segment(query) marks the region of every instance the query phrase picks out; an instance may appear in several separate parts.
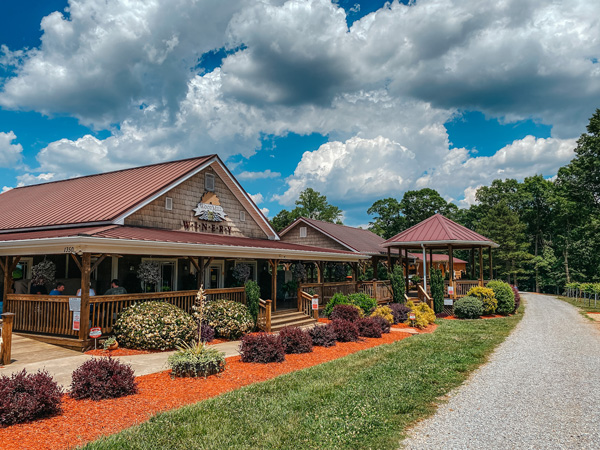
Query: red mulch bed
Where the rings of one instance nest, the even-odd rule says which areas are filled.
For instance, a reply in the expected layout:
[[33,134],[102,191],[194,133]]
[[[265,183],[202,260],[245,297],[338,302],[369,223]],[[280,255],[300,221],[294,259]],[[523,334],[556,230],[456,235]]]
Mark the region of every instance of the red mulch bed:
[[[222,373],[205,379],[181,378],[172,379],[169,371],[137,377],[139,384],[139,393],[132,396],[99,401],[83,400],[76,401],[65,395],[63,399],[63,413],[57,416],[28,423],[15,425],[0,429],[1,450],[18,449],[62,449],[71,448],[99,438],[104,435],[109,435],[143,422],[158,413],[207,399],[252,383],[268,380],[277,376],[327,362],[369,348],[398,341],[411,335],[400,331],[388,334],[384,334],[382,338],[365,338],[361,342],[339,343],[332,348],[315,347],[313,353],[286,355],[286,362],[268,364],[242,363],[239,356],[227,358],[226,370]],[[436,327],[432,325],[421,332],[432,332]]]
[[[490,319],[501,318],[508,317],[506,316],[500,315],[494,314],[496,315],[485,315],[480,317],[480,319]],[[450,320],[466,320],[464,319],[460,319],[452,315],[453,316],[449,316],[443,318],[445,319]]]
[[[97,348],[99,349],[85,351],[85,354],[89,355],[98,356],[109,356],[113,357],[120,356],[126,356],[146,354],[164,352],[173,350],[142,350],[122,348],[118,348],[115,350],[105,350],[101,348]],[[213,345],[228,342],[230,341],[226,339],[215,339],[205,345]]]

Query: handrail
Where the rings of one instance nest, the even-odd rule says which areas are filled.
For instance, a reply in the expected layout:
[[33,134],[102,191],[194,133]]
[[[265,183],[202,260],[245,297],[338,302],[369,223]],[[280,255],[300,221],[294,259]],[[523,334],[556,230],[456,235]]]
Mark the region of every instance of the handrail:
[[318,298],[318,295],[312,295],[304,291],[301,291],[298,301],[299,301],[298,307],[298,311],[303,313],[309,317],[314,315],[316,320],[318,318],[318,310],[312,310],[312,302],[314,298]]
[[258,328],[264,331],[269,332],[271,331],[271,308],[272,300],[267,300],[259,299],[259,310],[258,314],[257,323]]
[[433,302],[431,298],[424,289],[422,285],[418,284],[417,286],[419,298],[421,301],[425,300],[429,307],[430,306],[433,310]]

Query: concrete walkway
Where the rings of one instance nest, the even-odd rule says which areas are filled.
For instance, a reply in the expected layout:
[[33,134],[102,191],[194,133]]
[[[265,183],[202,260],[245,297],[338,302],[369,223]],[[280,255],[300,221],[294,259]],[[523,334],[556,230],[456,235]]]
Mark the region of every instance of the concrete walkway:
[[524,318],[504,343],[500,345],[487,364],[478,369],[466,383],[449,395],[449,401],[440,407],[434,416],[416,425],[402,445],[410,449],[600,449],[600,390],[597,385],[600,372],[600,325],[582,316],[576,308],[551,296],[528,294],[523,296],[527,303]]
[[[0,366],[0,375],[8,375],[26,369],[28,373],[35,372],[39,369],[46,369],[56,381],[66,389],[70,385],[72,372],[84,362],[93,357],[77,351],[71,350],[33,340],[22,336],[13,335],[12,357],[13,363],[4,367]],[[167,370],[167,357],[175,352],[162,352],[139,355],[117,357],[120,361],[130,364],[134,370],[136,376],[149,374]],[[226,357],[239,355],[238,349],[241,341],[233,341],[210,346],[225,353]]]

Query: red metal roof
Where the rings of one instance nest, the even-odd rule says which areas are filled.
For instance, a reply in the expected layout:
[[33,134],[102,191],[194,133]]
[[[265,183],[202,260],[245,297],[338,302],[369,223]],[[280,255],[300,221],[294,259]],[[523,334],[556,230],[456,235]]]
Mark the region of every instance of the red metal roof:
[[423,221],[387,240],[384,244],[386,247],[404,243],[411,244],[446,243],[459,245],[464,244],[489,245],[495,247],[499,246],[489,239],[463,226],[456,223],[440,214],[436,214]]
[[63,229],[18,232],[12,233],[0,234],[0,242],[7,241],[47,239],[78,236],[139,241],[160,242],[240,247],[259,248],[278,250],[288,250],[325,253],[352,255],[353,252],[295,244],[266,239],[257,239],[202,233],[145,228],[116,225],[95,227],[83,227]]
[[298,221],[303,221],[320,231],[359,253],[368,253],[373,254],[386,253],[386,250],[380,246],[385,240],[371,231],[323,221],[302,217],[280,232],[281,237],[296,225]]
[[16,188],[0,194],[0,230],[20,229],[59,225],[95,223],[112,221],[132,208],[188,174],[215,156],[209,155],[189,159],[140,167],[41,184]]

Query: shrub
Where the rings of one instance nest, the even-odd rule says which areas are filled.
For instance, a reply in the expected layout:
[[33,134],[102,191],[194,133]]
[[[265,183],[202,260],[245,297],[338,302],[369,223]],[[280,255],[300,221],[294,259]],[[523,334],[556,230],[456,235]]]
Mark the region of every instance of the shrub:
[[286,327],[281,330],[279,334],[284,350],[286,354],[309,353],[313,351],[312,339],[308,332],[296,327]]
[[425,303],[420,303],[415,306],[413,302],[408,302],[407,305],[411,308],[415,315],[415,319],[412,321],[412,325],[420,329],[426,328],[429,324],[434,323],[436,318],[435,314],[431,308]]
[[193,341],[197,326],[193,317],[174,305],[165,302],[155,301],[150,302],[138,303],[122,311],[115,323],[113,330],[120,345],[127,348],[144,349],[156,349],[160,350],[173,349],[179,344]]
[[336,293],[329,301],[325,307],[324,311],[325,317],[329,317],[333,310],[336,305],[340,305],[343,304],[345,305],[350,304],[348,297],[340,293]]
[[389,305],[390,310],[391,309],[394,320],[394,324],[403,323],[408,320],[408,315],[411,310],[406,304],[393,303]]
[[46,371],[39,371],[29,375],[24,368],[21,372],[14,373],[10,376],[0,376],[0,426],[5,426],[23,422],[59,413],[61,412],[61,406],[62,390]]
[[379,316],[387,320],[390,325],[394,323],[394,319],[391,308],[388,306],[380,306],[375,309],[371,315],[371,317]]
[[404,271],[401,265],[395,265],[393,270],[389,276],[391,283],[393,298],[393,303],[405,303],[405,297],[404,297],[406,289]]
[[388,320],[381,316],[374,316],[370,318],[375,321],[380,327],[382,333],[390,333],[391,324],[390,324]]
[[513,285],[511,285],[514,295],[515,307],[513,312],[516,312],[518,309],[520,305],[521,300],[519,292],[517,287]]
[[513,291],[511,287],[508,283],[498,280],[493,280],[488,283],[487,287],[493,290],[497,301],[497,307],[496,311],[497,313],[505,316],[511,314],[515,309],[515,297]]
[[477,297],[482,301],[483,305],[483,315],[487,315],[494,314],[496,310],[498,304],[492,289],[486,287],[474,286],[467,292],[467,296]]
[[454,302],[454,314],[457,318],[466,319],[475,319],[480,317],[483,312],[483,305],[482,301],[478,298],[474,297],[466,296]]
[[277,335],[265,333],[256,333],[243,336],[240,348],[241,362],[255,362],[260,363],[281,362],[285,360],[285,352],[280,337]]
[[172,375],[176,377],[197,377],[202,376],[206,378],[207,376],[221,372],[225,369],[225,354],[213,348],[205,346],[201,341],[193,345],[186,345],[179,347],[179,351],[169,356],[167,361],[172,371]]
[[335,332],[330,324],[326,325],[318,325],[309,330],[313,345],[316,346],[328,347],[335,346],[336,342],[336,336]]
[[381,324],[372,317],[367,317],[359,320],[356,324],[359,332],[359,336],[367,337],[372,338],[381,338],[382,334]]
[[252,330],[255,323],[246,306],[237,302],[226,300],[216,300],[203,303],[203,318],[210,326],[214,328],[216,336],[231,339],[236,339]]
[[349,302],[359,307],[365,315],[369,315],[377,306],[376,300],[363,293],[355,293],[349,295],[348,298]]
[[441,270],[433,268],[430,273],[431,287],[431,294],[433,301],[435,313],[442,313],[444,305],[444,282]]
[[357,325],[354,323],[349,321],[336,319],[336,320],[331,321],[331,325],[334,331],[336,336],[336,340],[340,342],[350,342],[357,341],[359,337],[359,333]]
[[248,308],[248,311],[254,322],[256,324],[258,316],[260,295],[260,288],[256,282],[252,281],[248,281],[245,285],[246,300],[246,304]]
[[86,399],[99,400],[109,398],[115,398],[137,393],[137,385],[135,378],[133,369],[128,365],[120,362],[119,360],[108,357],[109,358],[94,358],[85,362],[74,371],[72,375],[71,392],[71,397],[75,399]]
[[352,322],[357,321],[360,317],[362,310],[358,306],[352,305],[347,305],[341,304],[335,306],[329,317],[332,320],[346,320]]

